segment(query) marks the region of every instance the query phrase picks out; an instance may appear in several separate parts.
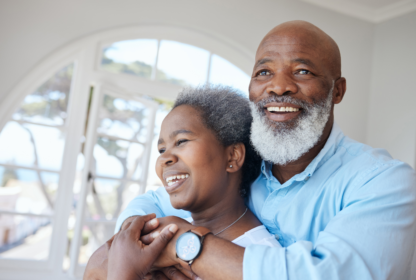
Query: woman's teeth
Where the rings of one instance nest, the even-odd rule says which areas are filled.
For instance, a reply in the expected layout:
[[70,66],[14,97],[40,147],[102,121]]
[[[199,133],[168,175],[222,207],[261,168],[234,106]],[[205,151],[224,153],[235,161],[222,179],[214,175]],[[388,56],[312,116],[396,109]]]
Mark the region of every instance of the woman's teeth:
[[270,112],[294,112],[299,111],[299,108],[289,107],[267,107],[267,110]]
[[181,175],[177,175],[171,176],[167,178],[166,177],[166,181],[168,185],[169,186],[170,186],[176,182],[176,181],[187,178],[190,176],[187,174],[183,174]]

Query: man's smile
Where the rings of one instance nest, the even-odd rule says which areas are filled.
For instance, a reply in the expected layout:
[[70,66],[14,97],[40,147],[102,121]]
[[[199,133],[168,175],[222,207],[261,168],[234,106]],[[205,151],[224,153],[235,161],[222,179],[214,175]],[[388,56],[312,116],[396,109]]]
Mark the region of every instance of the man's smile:
[[271,102],[273,103],[269,103],[264,106],[264,110],[267,117],[272,121],[284,122],[295,118],[299,115],[300,115],[302,109],[300,106],[288,103],[281,103]]

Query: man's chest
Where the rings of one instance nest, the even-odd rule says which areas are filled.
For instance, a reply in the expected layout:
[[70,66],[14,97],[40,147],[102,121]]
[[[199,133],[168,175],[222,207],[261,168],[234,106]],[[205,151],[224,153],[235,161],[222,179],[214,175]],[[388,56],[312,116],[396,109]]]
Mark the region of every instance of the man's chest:
[[282,186],[277,182],[274,183],[273,180],[259,179],[264,181],[260,183],[258,179],[253,186],[257,189],[252,194],[250,207],[260,220],[266,227],[270,233],[274,234],[282,246],[286,247],[294,243],[298,240],[305,240],[314,243],[320,232],[324,230],[328,223],[342,210],[345,191],[349,184],[339,176],[334,178],[329,172],[322,172],[322,174],[318,173],[311,177],[306,176],[303,180],[296,180],[287,185]]

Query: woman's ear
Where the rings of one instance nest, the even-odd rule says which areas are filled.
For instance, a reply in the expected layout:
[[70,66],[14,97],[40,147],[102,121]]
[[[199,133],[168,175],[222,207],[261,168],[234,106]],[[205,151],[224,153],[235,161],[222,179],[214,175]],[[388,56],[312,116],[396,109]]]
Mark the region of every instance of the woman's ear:
[[246,150],[244,144],[242,143],[238,143],[232,145],[227,148],[228,155],[228,164],[226,168],[226,171],[231,173],[236,172],[241,169],[244,163]]

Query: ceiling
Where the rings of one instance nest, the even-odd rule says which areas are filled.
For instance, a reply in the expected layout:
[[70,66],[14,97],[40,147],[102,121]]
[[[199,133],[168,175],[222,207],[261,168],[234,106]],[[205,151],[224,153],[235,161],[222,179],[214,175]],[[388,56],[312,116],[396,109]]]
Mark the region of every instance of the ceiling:
[[384,21],[416,10],[416,0],[302,0],[303,2],[307,2],[313,4],[329,9],[348,15],[376,23]]

